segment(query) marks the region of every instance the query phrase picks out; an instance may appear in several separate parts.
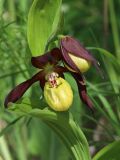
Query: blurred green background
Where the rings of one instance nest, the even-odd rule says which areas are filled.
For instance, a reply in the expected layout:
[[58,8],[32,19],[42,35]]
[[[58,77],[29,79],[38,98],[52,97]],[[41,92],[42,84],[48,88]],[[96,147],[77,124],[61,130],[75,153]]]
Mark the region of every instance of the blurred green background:
[[[94,117],[83,103],[79,99],[76,83],[71,76],[66,74],[66,78],[72,86],[74,94],[74,102],[71,111],[83,130],[86,136],[90,146],[91,155],[92,155],[108,143],[120,138],[120,71],[120,19],[120,0],[106,0],[100,1],[92,0],[63,0],[62,10],[64,11],[65,24],[63,30],[64,34],[73,36],[80,40],[83,45],[88,48],[99,61],[105,78],[103,80],[93,67],[85,74],[87,82],[88,93],[94,103],[96,110]],[[0,0],[0,131],[10,122],[16,118],[16,115],[13,115],[4,111],[4,100],[9,91],[18,84],[30,77],[36,71],[32,66],[30,62],[31,54],[28,46],[26,33],[27,25],[27,17],[29,9],[32,3],[32,0]],[[46,125],[37,119],[33,118],[29,121],[28,119],[23,119],[16,123],[4,136],[0,138],[0,155],[3,160],[70,160],[68,152],[61,141],[57,137]],[[35,84],[25,95],[25,97],[29,96],[37,98],[42,94],[39,88],[39,84]],[[111,58],[111,53],[115,58]]]

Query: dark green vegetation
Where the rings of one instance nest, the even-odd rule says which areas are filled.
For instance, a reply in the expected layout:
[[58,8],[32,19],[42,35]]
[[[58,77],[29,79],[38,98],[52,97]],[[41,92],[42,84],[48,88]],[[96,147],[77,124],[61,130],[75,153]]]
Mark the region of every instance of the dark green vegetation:
[[[101,1],[89,0],[63,0],[63,8],[65,15],[65,23],[63,31],[66,34],[72,35],[79,39],[84,46],[88,47],[88,48],[100,62],[104,74],[104,78],[103,80],[93,67],[86,74],[88,93],[94,103],[96,111],[94,117],[84,104],[79,100],[79,96],[77,92],[77,87],[75,82],[69,75],[65,75],[73,87],[74,95],[74,102],[71,108],[74,118],[80,125],[86,136],[90,146],[94,147],[95,151],[96,152],[108,144],[116,140],[120,139],[120,99],[119,95],[120,87],[120,44],[119,36],[120,28],[119,14],[120,4],[120,0],[112,1],[114,0],[107,0]],[[28,79],[36,71],[32,66],[30,62],[31,55],[26,38],[27,20],[28,11],[32,1],[28,0],[22,0],[18,1],[12,0],[1,0],[0,5],[0,128],[1,130],[8,124],[13,121],[10,128],[4,131],[6,135],[0,139],[0,156],[4,157],[5,160],[33,160],[37,159],[50,160],[70,160],[68,151],[54,133],[42,122],[35,118],[30,119],[28,118],[22,119],[15,124],[13,120],[17,120],[17,116],[4,111],[4,107],[3,105],[4,99],[8,92],[15,86],[26,79]],[[37,99],[41,94],[41,90],[36,83],[25,95],[24,97],[30,97],[36,99],[36,104],[39,99]],[[112,151],[111,156],[117,154],[115,151],[120,149],[117,142],[117,149]]]

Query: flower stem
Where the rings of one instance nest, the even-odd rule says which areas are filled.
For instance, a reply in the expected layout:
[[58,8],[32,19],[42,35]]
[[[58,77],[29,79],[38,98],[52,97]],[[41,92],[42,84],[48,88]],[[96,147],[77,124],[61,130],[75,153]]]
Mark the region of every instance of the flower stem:
[[2,154],[2,156],[3,156],[5,160],[13,160],[8,147],[5,137],[4,136],[0,138],[0,150]]

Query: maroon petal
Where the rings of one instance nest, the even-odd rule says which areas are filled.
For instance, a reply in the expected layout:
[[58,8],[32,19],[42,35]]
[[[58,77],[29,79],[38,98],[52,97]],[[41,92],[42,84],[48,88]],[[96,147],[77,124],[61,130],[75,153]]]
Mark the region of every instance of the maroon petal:
[[30,86],[37,81],[39,81],[43,75],[45,73],[42,72],[40,72],[35,75],[30,79],[20,84],[13,89],[7,96],[4,103],[5,107],[7,107],[8,103],[12,102],[13,104],[15,102],[23,96],[23,95]]
[[85,83],[84,78],[83,79],[82,75],[76,73],[72,73],[72,74],[75,79],[77,83],[80,96],[84,104],[85,103],[93,112],[93,104],[89,97],[88,97]]
[[36,57],[32,57],[31,60],[31,62],[34,67],[42,69],[46,64],[47,63],[49,62],[51,64],[57,64],[58,62],[61,58],[61,52],[59,48],[55,48],[53,49],[49,52],[41,56]]
[[63,48],[69,53],[73,54],[73,55],[87,60],[93,63],[96,68],[100,73],[101,75],[101,72],[99,68],[99,62],[92,56],[90,52],[81,45],[80,42],[79,42],[75,39],[69,36],[67,36],[61,39],[61,44],[62,48]]
[[60,77],[64,78],[64,74],[62,73],[68,72],[70,71],[66,68],[61,66],[57,66],[54,68],[54,72],[58,73]]
[[71,58],[68,53],[66,49],[65,49],[61,46],[62,55],[65,62],[70,68],[77,72],[81,72],[80,71],[77,67],[76,65]]
[[66,68],[61,66],[57,66],[54,68],[54,72],[57,72],[59,74],[66,72],[68,72],[70,71]]
[[43,76],[40,81],[40,86],[42,89],[43,90],[45,85],[46,79],[45,81],[45,76]]

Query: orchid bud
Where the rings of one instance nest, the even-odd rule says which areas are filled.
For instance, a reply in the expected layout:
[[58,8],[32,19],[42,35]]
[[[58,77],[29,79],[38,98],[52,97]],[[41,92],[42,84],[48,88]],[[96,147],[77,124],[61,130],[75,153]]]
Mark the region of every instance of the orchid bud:
[[80,71],[82,73],[86,72],[86,70],[87,72],[90,67],[91,65],[91,62],[86,60],[87,59],[85,59],[78,57],[77,57],[72,54],[68,53],[70,57]]
[[90,67],[92,63],[99,71],[98,62],[87,49],[80,44],[80,42],[78,42],[75,38],[68,36],[62,36],[60,42],[60,47],[62,56],[64,60],[64,62],[66,66],[69,70],[73,72],[77,72],[77,74],[80,70],[81,73],[88,71],[88,70]]
[[44,88],[44,96],[46,101],[51,108],[56,111],[65,111],[69,109],[72,103],[73,99],[73,93],[71,87],[67,81],[60,77],[56,77],[56,79],[54,79],[54,85],[50,85],[52,84],[51,81],[46,82]]

